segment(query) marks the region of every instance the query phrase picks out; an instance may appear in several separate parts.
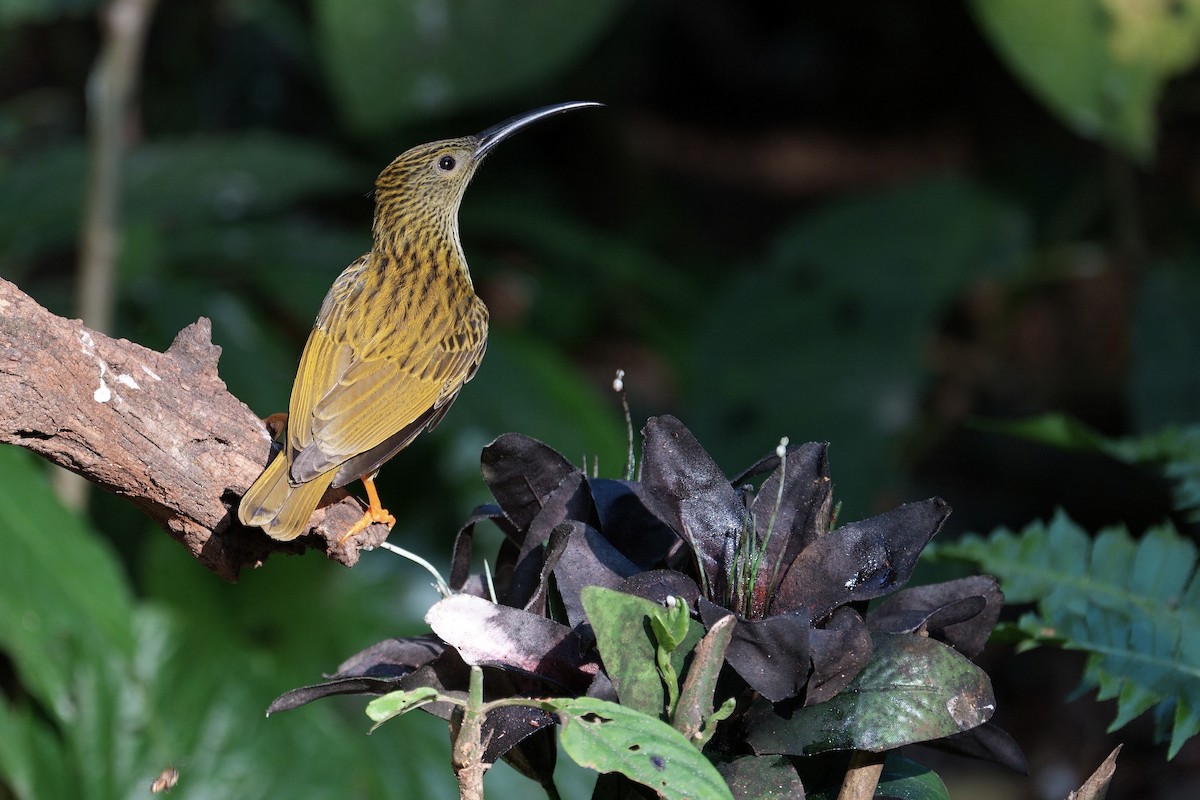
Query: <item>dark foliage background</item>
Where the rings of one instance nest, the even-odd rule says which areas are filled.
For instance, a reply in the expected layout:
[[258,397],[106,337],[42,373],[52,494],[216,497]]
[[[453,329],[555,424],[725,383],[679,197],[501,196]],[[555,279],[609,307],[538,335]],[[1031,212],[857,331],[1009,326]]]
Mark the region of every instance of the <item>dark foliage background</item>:
[[[955,508],[942,537],[1047,516],[1058,506],[1091,529],[1121,520],[1137,531],[1170,513],[1169,488],[1155,473],[985,432],[968,422],[1063,410],[1114,436],[1196,421],[1200,407],[1197,218],[1200,177],[1200,28],[1192,4],[1060,3],[1034,14],[1019,2],[810,4],[693,2],[546,4],[452,0],[208,0],[157,6],[147,41],[136,115],[129,122],[114,333],[160,349],[200,314],[211,318],[229,388],[263,416],[285,407],[297,356],[325,289],[368,244],[372,177],[396,154],[416,142],[477,131],[516,112],[564,99],[599,99],[608,109],[558,118],[503,145],[476,179],[461,209],[464,246],[494,324],[487,360],[442,426],[388,465],[379,485],[399,521],[393,537],[444,565],[453,531],[487,492],[478,475],[480,447],[505,431],[521,431],[614,477],[624,469],[625,427],[608,383],[623,367],[636,421],[664,411],[678,416],[731,475],[779,442],[828,441],[843,521],[937,493]],[[173,762],[183,797],[267,797],[303,785],[338,796],[454,796],[443,728],[414,715],[367,738],[359,703],[318,705],[264,722],[253,710],[383,636],[418,634],[433,594],[417,569],[380,552],[350,574],[311,558],[273,561],[234,587],[208,576],[120,499],[95,495],[81,518],[57,508],[31,460],[6,452],[0,460],[0,523],[37,598],[0,585],[0,682],[10,703],[0,713],[0,739],[25,743],[0,752],[0,796],[122,797]],[[103,37],[90,0],[0,0],[0,272],[57,312],[70,315],[86,164],[86,85]],[[1063,703],[1080,671],[1068,653],[1013,654],[992,653],[1000,722],[1028,749],[1033,777],[1016,780],[969,765],[957,797],[1062,797],[1119,741],[1129,741],[1118,770],[1118,797],[1185,797],[1196,788],[1196,743],[1167,765],[1149,743],[1149,722],[1106,738],[1111,713],[1089,700]],[[70,702],[51,708],[21,669],[41,647],[29,608],[57,608]],[[14,763],[55,763],[74,795],[29,790]],[[532,788],[511,774],[493,779],[497,796]],[[83,585],[87,601],[63,601],[64,587]],[[94,614],[119,641],[95,636]]]

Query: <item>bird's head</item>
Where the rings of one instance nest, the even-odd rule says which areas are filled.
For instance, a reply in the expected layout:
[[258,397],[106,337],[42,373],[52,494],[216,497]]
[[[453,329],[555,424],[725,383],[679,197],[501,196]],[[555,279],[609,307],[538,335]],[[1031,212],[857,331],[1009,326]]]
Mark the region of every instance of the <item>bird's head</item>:
[[476,135],[437,141],[417,146],[398,156],[381,172],[376,182],[376,232],[380,234],[382,227],[405,223],[417,219],[430,223],[447,225],[447,230],[455,230],[459,204],[474,173],[487,154],[499,143],[518,131],[542,119],[572,110],[603,105],[595,102],[573,101],[549,106],[515,116]]

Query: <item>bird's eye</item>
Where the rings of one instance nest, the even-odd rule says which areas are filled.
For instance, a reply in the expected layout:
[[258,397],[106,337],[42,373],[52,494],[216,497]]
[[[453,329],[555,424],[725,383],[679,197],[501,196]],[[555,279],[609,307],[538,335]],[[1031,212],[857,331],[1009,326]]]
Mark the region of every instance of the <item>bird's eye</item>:
[[438,165],[439,169],[447,172],[453,170],[456,165],[456,161],[454,157],[447,155],[439,158]]

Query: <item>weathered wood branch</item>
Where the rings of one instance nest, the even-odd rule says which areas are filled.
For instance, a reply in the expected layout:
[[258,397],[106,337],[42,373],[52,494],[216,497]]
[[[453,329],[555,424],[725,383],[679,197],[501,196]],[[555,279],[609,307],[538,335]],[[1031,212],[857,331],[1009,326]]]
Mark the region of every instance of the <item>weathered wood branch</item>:
[[241,527],[236,518],[237,502],[268,460],[272,441],[265,426],[246,405],[230,394],[216,370],[221,348],[211,342],[211,324],[205,317],[181,331],[164,354],[123,339],[113,339],[71,320],[53,315],[11,283],[0,278],[0,442],[20,445],[135,503],[208,568],[227,580],[235,581],[242,566],[259,566],[270,552],[301,553],[305,548],[323,549],[328,557],[350,566],[357,561],[359,549],[377,545],[387,535],[383,525],[374,525],[338,548],[337,539],[363,514],[363,504],[342,490],[330,491],[310,522],[309,532],[293,542],[276,542],[258,530]]

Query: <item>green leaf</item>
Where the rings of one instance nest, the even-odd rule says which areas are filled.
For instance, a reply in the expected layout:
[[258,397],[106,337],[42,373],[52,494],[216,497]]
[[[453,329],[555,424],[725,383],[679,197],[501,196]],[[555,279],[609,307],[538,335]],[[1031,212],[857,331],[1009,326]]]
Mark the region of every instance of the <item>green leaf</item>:
[[946,737],[978,726],[989,719],[995,706],[990,680],[982,670],[947,645],[919,635],[878,634],[873,637],[874,650],[866,666],[844,690],[829,701],[796,710],[788,720],[776,715],[768,704],[761,704],[752,712],[748,740],[758,754],[810,755],[831,750],[853,749],[881,752],[909,744]]
[[372,727],[372,731],[385,721],[404,714],[409,711],[420,707],[436,700],[439,694],[438,690],[432,687],[422,687],[412,690],[402,690],[391,692],[369,702],[366,708],[366,715],[377,724]]
[[994,47],[1031,91],[1080,135],[1103,140],[1145,162],[1152,156],[1155,138],[1155,107],[1166,81],[1194,63],[1200,50],[1200,5],[1193,0],[1173,4],[1112,2],[1108,0],[972,0],[975,16]]
[[413,120],[470,106],[497,102],[560,71],[582,55],[610,25],[623,5],[619,0],[597,0],[581,4],[542,3],[529,0],[486,2],[479,0],[445,0],[436,4],[412,0],[361,0],[349,6],[339,0],[317,0],[314,10],[318,47],[345,119],[360,131],[377,133]]
[[1065,414],[1052,413],[1018,420],[1003,420],[981,419],[973,421],[973,426],[980,429],[1019,437],[1066,450],[1089,452],[1105,452],[1107,439],[1099,432],[1075,418]]
[[78,515],[63,508],[52,491],[37,458],[15,447],[0,445],[0,530],[4,530],[4,556],[0,560],[0,648],[8,652],[23,685],[42,703],[67,713],[73,688],[71,674],[78,661],[98,658],[112,651],[127,659],[132,656],[134,636],[130,621],[133,606],[123,572],[114,555]]
[[663,609],[663,613],[652,614],[649,618],[657,645],[668,652],[673,651],[685,640],[691,629],[691,622],[688,606],[682,601]]
[[7,790],[11,790],[13,796],[22,800],[33,800],[40,797],[69,797],[76,789],[72,766],[62,742],[56,737],[51,725],[39,714],[33,713],[27,708],[10,708],[6,702],[0,702],[0,777]]
[[[669,610],[653,602],[621,592],[590,585],[581,591],[581,600],[596,637],[597,645],[605,668],[623,705],[654,716],[663,715],[665,708],[665,693],[662,679],[656,665],[657,644],[651,632],[651,620],[656,619],[665,627],[671,614]],[[704,633],[703,626],[689,618],[687,635],[680,641],[680,646],[671,652],[670,659],[677,675],[682,673],[685,658]]]
[[1106,528],[1092,538],[1060,511],[1048,524],[1036,522],[1017,533],[1002,529],[986,537],[973,534],[932,549],[933,557],[967,560],[999,578],[1007,599],[1015,603],[1037,603],[1037,614],[1023,617],[1018,627],[1030,643],[1055,644],[1089,653],[1082,686],[1097,689],[1099,698],[1118,700],[1118,714],[1111,727],[1114,731],[1149,708],[1175,705],[1176,713],[1169,754],[1172,758],[1186,741],[1200,731],[1200,718],[1192,711],[1200,707],[1200,580],[1196,577],[1197,547],[1167,524],[1148,529],[1137,541],[1123,528]]
[[668,800],[704,798],[708,800],[733,800],[733,796],[721,775],[708,759],[680,733],[662,721],[625,706],[592,698],[558,698],[545,703],[559,713],[562,723],[560,741],[565,752],[580,765],[601,772],[617,772],[652,789]]
[[1174,438],[1172,452],[1165,458],[1164,474],[1173,481],[1174,502],[1177,508],[1189,511],[1189,521],[1200,522],[1200,426],[1193,426],[1178,432]]

